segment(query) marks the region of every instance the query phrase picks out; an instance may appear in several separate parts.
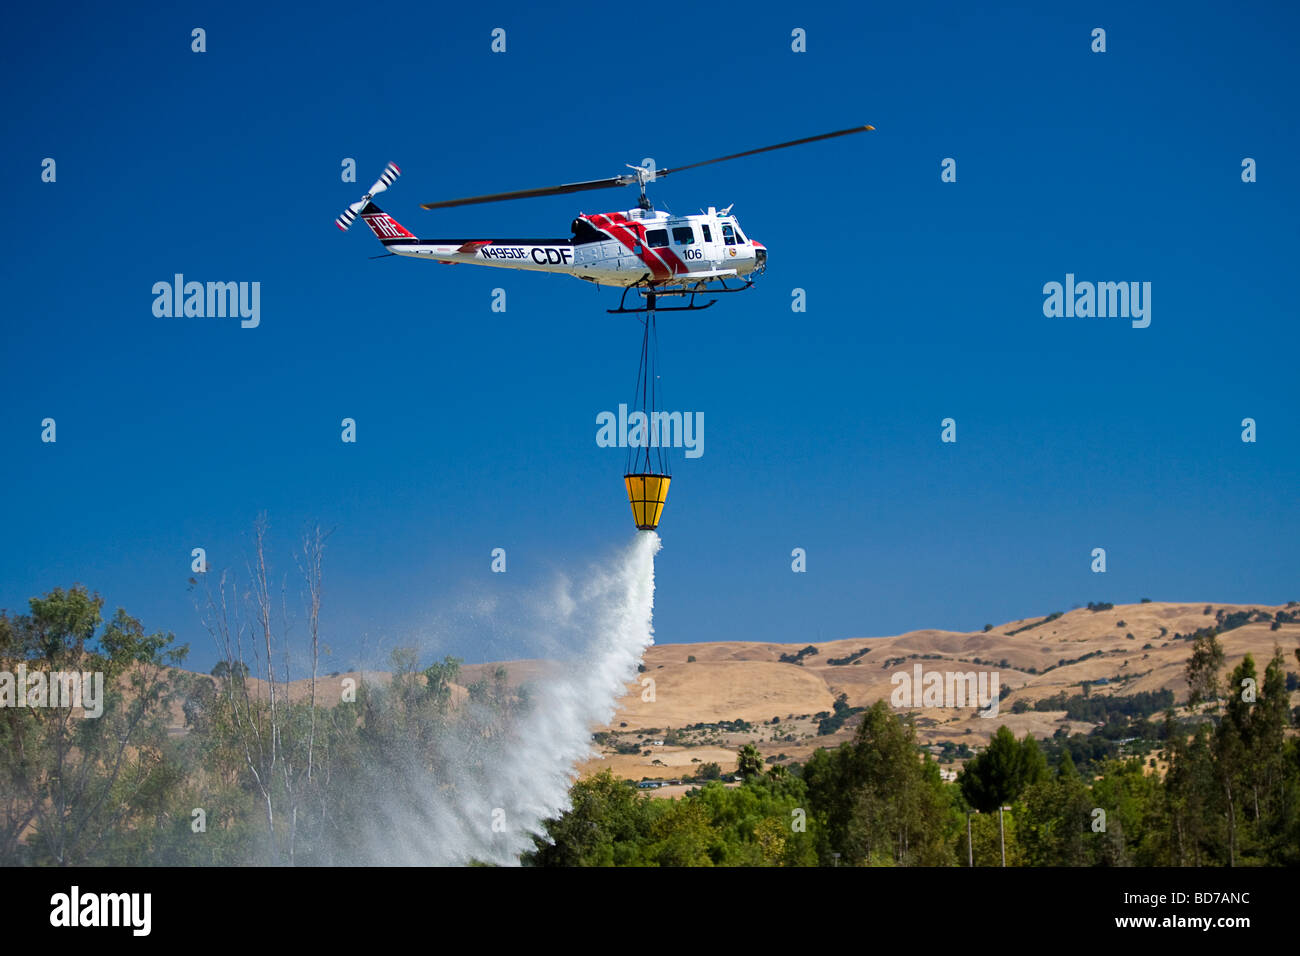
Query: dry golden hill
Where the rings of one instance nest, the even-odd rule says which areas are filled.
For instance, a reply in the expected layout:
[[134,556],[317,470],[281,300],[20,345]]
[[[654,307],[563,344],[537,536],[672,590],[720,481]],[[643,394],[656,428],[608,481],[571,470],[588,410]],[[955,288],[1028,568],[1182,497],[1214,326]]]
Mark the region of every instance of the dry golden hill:
[[[647,651],[638,684],[630,684],[612,723],[597,730],[611,734],[601,756],[582,766],[584,775],[608,767],[624,778],[670,779],[698,763],[716,760],[727,772],[733,767],[735,750],[744,743],[754,742],[766,757],[804,760],[819,746],[834,746],[851,735],[857,721],[851,718],[835,735],[817,736],[818,719],[841,693],[854,708],[891,698],[893,676],[921,664],[923,671],[997,673],[1000,688],[1011,688],[994,718],[981,717],[971,708],[905,708],[917,714],[918,735],[925,743],[962,742],[980,748],[1003,723],[1018,735],[1050,736],[1063,726],[1070,733],[1091,731],[1093,724],[1066,720],[1064,711],[1011,713],[1017,699],[1031,703],[1063,692],[1068,696],[1082,693],[1082,682],[1091,682],[1089,693],[1125,695],[1168,688],[1181,703],[1188,694],[1183,672],[1192,644],[1186,637],[1203,628],[1235,623],[1228,615],[1241,612],[1294,615],[1300,622],[1300,605],[1193,604],[1150,602],[1095,610],[1079,608],[1055,617],[1027,618],[977,632],[922,630],[891,637],[859,638],[804,645],[745,642],[655,645]],[[1281,647],[1291,670],[1299,670],[1294,653],[1300,642],[1300,623],[1284,623],[1273,631],[1271,619],[1228,629],[1218,636],[1226,655],[1225,673],[1251,652],[1261,673],[1275,646]],[[761,725],[750,731],[704,728],[687,735],[689,747],[662,742],[671,729],[736,720]],[[780,662],[809,645],[817,650],[796,664]],[[617,743],[639,745],[635,753],[614,753]]]
[[[690,773],[701,763],[716,762],[730,772],[738,746],[754,742],[768,760],[805,760],[817,747],[834,746],[851,736],[857,721],[852,717],[833,735],[817,735],[818,723],[842,693],[852,708],[891,698],[894,674],[924,671],[997,674],[999,689],[1009,689],[994,718],[980,717],[973,708],[907,707],[917,715],[918,735],[926,744],[963,743],[978,749],[1004,723],[1018,736],[1048,737],[1063,727],[1070,733],[1091,731],[1093,724],[1067,720],[1064,711],[1011,712],[1017,701],[1033,702],[1059,694],[1078,695],[1087,681],[1091,695],[1126,695],[1169,688],[1180,703],[1188,696],[1183,671],[1193,645],[1188,637],[1203,627],[1230,627],[1218,636],[1226,655],[1225,674],[1251,652],[1261,674],[1276,645],[1286,657],[1288,670],[1300,671],[1294,652],[1300,645],[1300,602],[1281,606],[1149,602],[1092,610],[1087,608],[1009,622],[985,631],[957,632],[928,629],[887,637],[865,637],[810,644],[778,644],[740,641],[655,645],[647,650],[639,679],[629,685],[609,726],[597,728],[603,753],[580,768],[584,775],[608,767],[623,778],[671,780]],[[552,661],[521,660],[463,666],[455,695],[463,700],[468,684],[492,677],[503,666],[510,686],[543,680],[561,666]],[[344,678],[361,679],[360,672],[320,678],[316,698],[327,705],[338,700]],[[300,701],[309,693],[306,680],[288,685],[289,698]],[[389,674],[367,671],[366,680],[388,682]],[[1234,627],[1243,617],[1266,618]],[[798,654],[810,645],[816,653]]]

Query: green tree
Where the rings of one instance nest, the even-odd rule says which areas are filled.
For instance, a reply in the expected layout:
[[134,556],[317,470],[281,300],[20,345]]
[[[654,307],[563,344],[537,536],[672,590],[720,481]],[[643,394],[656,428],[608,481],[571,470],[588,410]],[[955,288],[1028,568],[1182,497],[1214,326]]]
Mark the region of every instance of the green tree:
[[710,851],[712,863],[725,866],[804,866],[817,864],[815,822],[807,819],[807,798],[803,780],[792,776],[777,777],[759,774],[739,787],[726,787],[713,781],[683,799],[699,803],[706,809],[709,822],[716,835]]
[[1027,865],[1035,866],[1085,866],[1092,862],[1091,825],[1093,804],[1086,785],[1079,775],[1067,748],[1063,753],[1055,775],[1043,778],[1028,786],[1023,794],[1024,812],[1018,831]]
[[817,750],[803,769],[810,801],[821,823],[823,862],[830,862],[834,853],[840,853],[844,863],[870,862],[909,865],[950,864],[952,855],[945,822],[948,815],[948,803],[936,763],[919,753],[912,721],[894,714],[883,700],[865,711],[852,743],[845,743],[833,751]]
[[761,754],[751,742],[742,746],[738,752],[737,773],[747,781],[763,772],[764,760]]
[[570,791],[571,807],[559,817],[545,823],[546,836],[534,836],[535,851],[524,856],[525,865],[547,866],[600,866],[631,865],[641,862],[640,847],[649,838],[652,819],[648,800],[625,781],[616,778],[606,769],[593,777],[575,782]]
[[1214,632],[1209,632],[1198,637],[1194,640],[1192,653],[1185,667],[1184,674],[1189,686],[1189,706],[1195,708],[1203,702],[1216,700],[1220,695],[1219,673],[1224,665],[1224,651]]
[[241,661],[236,661],[233,667],[229,661],[222,659],[215,664],[210,673],[216,679],[226,679],[233,675],[240,679],[246,679],[249,675],[249,669],[247,664]]
[[719,764],[715,762],[705,762],[698,767],[695,776],[697,780],[707,781],[718,780],[721,778],[721,768]]
[[1159,777],[1146,773],[1141,757],[1134,757],[1127,760],[1110,760],[1103,766],[1101,775],[1093,782],[1091,796],[1094,806],[1105,811],[1105,830],[1094,835],[1097,862],[1102,865],[1115,866],[1138,865],[1142,866],[1167,865],[1169,861],[1164,822],[1164,793]]
[[[145,826],[173,791],[181,774],[170,762],[167,735],[168,709],[174,694],[173,666],[183,661],[187,648],[175,646],[172,634],[147,634],[140,623],[120,609],[106,625],[102,618],[103,600],[79,585],[67,591],[59,588],[29,602],[30,614],[13,617],[0,611],[0,670],[15,672],[21,664],[28,675],[43,674],[47,684],[56,672],[99,675],[83,693],[81,710],[47,696],[40,706],[0,706],[0,825],[0,862],[9,864],[29,862],[62,865],[90,865],[113,861],[120,840],[136,827]],[[102,687],[102,700],[92,702],[97,687]],[[103,708],[98,717],[88,711]],[[14,686],[13,693],[29,693]]]
[[1166,719],[1166,744],[1164,755],[1168,765],[1165,781],[1165,796],[1168,812],[1170,851],[1174,864],[1181,866],[1200,866],[1214,857],[1221,827],[1221,818],[1217,812],[1219,802],[1216,776],[1210,744],[1210,729],[1208,725],[1201,724],[1189,738],[1178,729],[1170,713]]
[[463,660],[447,655],[442,662],[432,664],[424,671],[427,692],[433,699],[440,713],[445,714],[450,706],[453,685],[458,681]]
[[990,813],[1017,798],[1027,786],[1038,782],[1046,776],[1046,765],[1042,753],[1032,735],[1027,734],[1023,742],[1017,742],[1011,731],[1003,724],[993,736],[988,747],[966,764],[959,778],[962,795],[973,807],[983,813]]
[[1249,784],[1251,788],[1252,816],[1267,862],[1285,865],[1300,856],[1300,842],[1287,839],[1291,821],[1300,819],[1300,780],[1295,772],[1296,738],[1286,739],[1291,722],[1284,657],[1280,648],[1276,647],[1268,665],[1252,722],[1252,751]]
[[[1021,839],[1021,824],[1015,812],[1006,812],[1000,822],[998,812],[988,814],[976,814],[971,817],[970,826],[973,848],[974,865],[986,867],[1001,867],[1004,847],[1007,867],[1028,865]],[[962,849],[961,858],[962,865],[966,865],[968,859],[965,841],[965,818],[963,817],[960,845]]]

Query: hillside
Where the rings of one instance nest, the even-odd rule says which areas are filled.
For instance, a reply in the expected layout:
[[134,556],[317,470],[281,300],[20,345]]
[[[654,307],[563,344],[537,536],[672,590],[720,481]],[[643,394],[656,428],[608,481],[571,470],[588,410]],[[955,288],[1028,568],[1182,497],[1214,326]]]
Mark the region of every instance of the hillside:
[[[595,728],[603,752],[580,768],[584,776],[607,767],[628,779],[671,779],[693,773],[698,764],[716,762],[730,771],[739,745],[753,742],[769,761],[804,761],[817,747],[834,746],[851,736],[857,720],[851,716],[834,734],[818,734],[818,725],[842,693],[849,707],[865,707],[891,696],[893,675],[921,665],[925,671],[995,673],[1003,693],[996,718],[982,718],[972,708],[906,707],[917,715],[918,737],[929,746],[949,742],[979,749],[1003,723],[1018,736],[1050,737],[1063,727],[1067,733],[1089,733],[1096,724],[1068,718],[1063,710],[1012,712],[1018,700],[1031,704],[1057,694],[1079,695],[1088,681],[1091,696],[1123,696],[1169,689],[1180,704],[1188,697],[1183,673],[1195,631],[1217,625],[1226,657],[1225,674],[1251,652],[1261,672],[1277,645],[1287,658],[1287,670],[1300,671],[1294,652],[1300,645],[1300,602],[1280,606],[1149,602],[1020,619],[974,633],[923,629],[895,636],[853,638],[827,642],[782,644],[737,641],[655,645],[648,649],[638,681],[630,684],[610,725]],[[522,660],[464,666],[455,697],[463,700],[464,687],[505,667],[511,686],[542,680],[558,665],[549,661]],[[318,700],[336,702],[343,679],[362,675],[347,673],[320,678]],[[306,697],[307,681],[295,681],[288,690],[292,700]],[[366,673],[366,679],[387,681],[387,673]],[[817,651],[783,663],[810,646]],[[646,679],[653,679],[653,700],[648,698]]]
[[[1268,620],[1237,625],[1219,635],[1226,655],[1225,674],[1251,652],[1261,672],[1277,644],[1287,658],[1288,670],[1300,671],[1293,652],[1300,644],[1300,604],[1280,606],[1151,602],[1116,606],[1102,610],[1074,609],[1055,618],[1026,618],[977,632],[921,630],[891,637],[859,638],[811,644],[817,651],[794,664],[779,660],[810,645],[737,642],[656,645],[647,651],[642,679],[653,678],[654,701],[643,700],[643,686],[632,683],[611,725],[597,730],[615,733],[602,756],[583,765],[584,775],[608,767],[627,779],[668,778],[691,771],[698,762],[717,761],[726,771],[734,766],[736,747],[753,741],[767,759],[805,760],[816,747],[835,745],[850,737],[857,722],[851,717],[837,733],[818,736],[816,715],[831,710],[836,696],[844,694],[850,707],[865,707],[892,694],[891,676],[920,664],[926,671],[997,672],[1001,688],[1010,688],[994,719],[979,717],[973,709],[908,707],[917,714],[918,737],[927,744],[962,743],[978,749],[1003,723],[1019,736],[1051,737],[1062,726],[1069,733],[1088,733],[1095,724],[1068,720],[1064,711],[1012,713],[1018,699],[1030,703],[1059,694],[1078,695],[1087,680],[1090,694],[1127,696],[1144,691],[1170,690],[1181,704],[1188,695],[1183,672],[1197,629],[1231,625],[1251,611],[1297,618],[1274,629]],[[670,728],[740,720],[761,726],[743,733],[711,728],[690,735],[692,746],[657,744]],[[646,741],[636,754],[615,754],[612,744],[622,741]],[[865,649],[866,653],[848,663],[831,664]]]

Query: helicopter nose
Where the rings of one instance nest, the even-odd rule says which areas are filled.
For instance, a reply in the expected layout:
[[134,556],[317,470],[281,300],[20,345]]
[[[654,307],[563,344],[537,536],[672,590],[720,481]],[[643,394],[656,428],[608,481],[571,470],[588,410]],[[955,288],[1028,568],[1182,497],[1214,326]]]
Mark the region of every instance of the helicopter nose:
[[756,271],[761,271],[765,269],[767,260],[767,250],[759,244],[755,243],[755,254],[756,260],[755,267]]

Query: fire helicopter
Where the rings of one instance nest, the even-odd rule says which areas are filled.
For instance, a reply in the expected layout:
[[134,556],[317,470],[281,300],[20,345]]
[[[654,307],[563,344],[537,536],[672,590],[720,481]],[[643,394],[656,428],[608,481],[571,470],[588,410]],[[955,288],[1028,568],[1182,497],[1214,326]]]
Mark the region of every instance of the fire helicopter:
[[[631,171],[610,178],[425,203],[420,208],[430,210],[636,185],[640,191],[637,209],[577,216],[572,222],[570,238],[479,238],[435,239],[419,238],[374,204],[373,197],[391,187],[401,172],[391,161],[367,194],[349,206],[335,222],[345,232],[360,215],[386,249],[385,253],[452,264],[467,264],[569,275],[602,286],[623,287],[619,307],[609,313],[701,310],[715,304],[716,298],[697,305],[696,296],[746,291],[767,266],[767,247],[744,234],[729,205],[720,210],[712,206],[697,215],[673,215],[654,209],[646,193],[646,186],[673,173],[771,151],[872,130],[868,124],[666,169],[627,165]],[[638,308],[625,308],[627,292],[635,288],[646,304]],[[657,305],[658,297],[689,297],[687,304],[668,307]]]
[[[454,264],[468,264],[570,275],[600,286],[623,287],[617,313],[644,313],[641,354],[636,391],[637,412],[650,427],[643,441],[630,442],[624,481],[635,524],[640,531],[656,531],[671,481],[661,433],[652,427],[672,418],[659,411],[656,311],[704,310],[717,302],[716,297],[697,305],[696,296],[746,291],[767,266],[767,247],[745,235],[729,206],[721,210],[711,206],[701,214],[678,216],[655,210],[646,193],[646,185],[674,173],[752,155],[872,130],[868,124],[666,169],[627,165],[631,172],[604,179],[468,197],[423,204],[429,210],[637,185],[639,192],[637,209],[577,216],[571,224],[571,237],[552,239],[485,238],[420,239],[373,203],[373,197],[391,187],[401,172],[391,161],[367,194],[349,206],[335,222],[345,232],[360,215],[386,249],[385,256],[396,255]],[[657,304],[660,297],[689,297],[687,304],[667,307]],[[627,293],[635,288],[645,305],[627,309]]]

